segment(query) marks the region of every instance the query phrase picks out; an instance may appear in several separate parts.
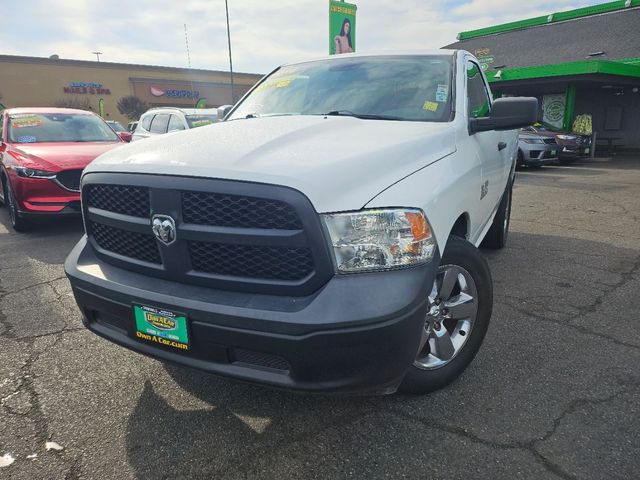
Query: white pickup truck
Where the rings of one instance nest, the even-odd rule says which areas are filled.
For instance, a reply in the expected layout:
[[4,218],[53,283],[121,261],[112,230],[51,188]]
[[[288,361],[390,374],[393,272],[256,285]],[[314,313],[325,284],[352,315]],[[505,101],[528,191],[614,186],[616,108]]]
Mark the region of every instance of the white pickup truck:
[[477,61],[469,52],[441,50],[429,53],[346,55],[281,66],[265,77],[233,107],[220,107],[220,123],[128,145],[105,154],[89,165],[82,178],[82,205],[86,234],[69,255],[65,268],[88,329],[120,345],[160,359],[243,380],[304,391],[390,393],[399,389],[423,394],[450,383],[471,363],[486,333],[492,310],[492,282],[488,265],[477,247],[502,248],[507,238],[517,144],[516,129],[536,121],[537,100],[528,98],[493,99]]

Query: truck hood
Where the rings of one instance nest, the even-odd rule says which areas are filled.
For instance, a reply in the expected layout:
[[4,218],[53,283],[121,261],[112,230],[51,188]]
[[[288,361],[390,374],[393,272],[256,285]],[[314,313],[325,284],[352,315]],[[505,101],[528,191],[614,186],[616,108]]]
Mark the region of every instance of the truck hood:
[[227,121],[195,129],[138,141],[98,157],[84,172],[106,172],[147,173],[204,177],[248,181],[288,186],[305,193],[319,213],[360,209],[379,193],[401,179],[455,151],[455,131],[448,123],[437,123],[365,120],[352,117],[316,116],[277,116]]

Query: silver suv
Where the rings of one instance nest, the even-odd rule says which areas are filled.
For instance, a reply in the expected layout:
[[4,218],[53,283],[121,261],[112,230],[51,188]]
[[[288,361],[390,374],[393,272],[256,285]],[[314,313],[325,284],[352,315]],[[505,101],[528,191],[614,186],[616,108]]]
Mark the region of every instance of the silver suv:
[[149,110],[142,115],[134,132],[131,140],[134,141],[157,135],[194,128],[210,124],[217,121],[217,109],[173,108],[175,107],[157,107]]
[[535,132],[520,130],[518,138],[517,167],[525,166],[537,168],[545,164],[558,161],[558,153],[560,148],[557,143],[555,135],[544,132]]

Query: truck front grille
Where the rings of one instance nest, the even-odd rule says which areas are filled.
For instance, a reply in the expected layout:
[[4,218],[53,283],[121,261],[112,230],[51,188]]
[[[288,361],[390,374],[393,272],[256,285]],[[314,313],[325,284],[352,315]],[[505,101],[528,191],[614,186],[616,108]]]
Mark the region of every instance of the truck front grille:
[[[175,281],[225,289],[284,295],[305,295],[313,292],[327,281],[333,273],[332,262],[319,218],[308,199],[299,192],[285,187],[223,180],[150,175],[94,173],[85,175],[83,182],[83,211],[89,241],[99,257],[120,267]],[[170,216],[175,222],[175,241],[167,245],[153,234],[152,220],[155,215]]]
[[150,211],[150,203],[148,188],[124,185],[106,185],[98,184],[87,186],[83,194],[86,199],[88,206],[116,213],[138,217],[149,217]]
[[234,245],[200,242],[189,242],[189,250],[194,270],[215,274],[241,277],[245,276],[257,278],[284,280],[299,280],[310,274],[313,270],[313,262],[308,248],[297,248],[258,246]]
[[157,264],[161,263],[158,247],[153,236],[128,231],[94,222],[91,222],[91,230],[96,243],[104,250],[115,253],[119,255],[146,262]]
[[300,229],[301,225],[295,211],[291,206],[279,201],[234,195],[224,195],[216,193],[196,192],[183,192],[182,197],[183,218],[185,222],[194,224],[249,228],[274,229]]

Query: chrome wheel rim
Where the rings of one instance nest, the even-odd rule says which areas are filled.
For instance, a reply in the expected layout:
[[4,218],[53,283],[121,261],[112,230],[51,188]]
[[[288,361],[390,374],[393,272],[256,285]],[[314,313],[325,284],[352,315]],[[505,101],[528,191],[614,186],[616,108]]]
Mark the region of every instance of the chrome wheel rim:
[[452,361],[463,348],[470,336],[477,316],[478,304],[478,297],[475,283],[470,273],[465,269],[456,265],[441,265],[438,270],[434,284],[428,298],[428,308],[417,356],[414,362],[414,366],[423,370],[431,370],[443,367]]

